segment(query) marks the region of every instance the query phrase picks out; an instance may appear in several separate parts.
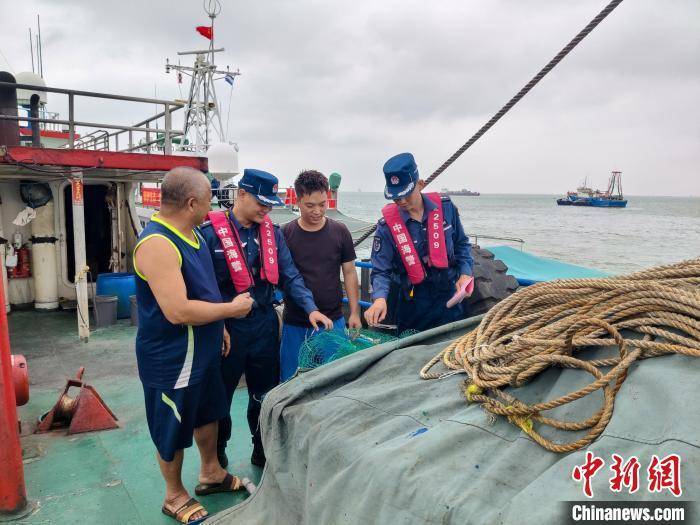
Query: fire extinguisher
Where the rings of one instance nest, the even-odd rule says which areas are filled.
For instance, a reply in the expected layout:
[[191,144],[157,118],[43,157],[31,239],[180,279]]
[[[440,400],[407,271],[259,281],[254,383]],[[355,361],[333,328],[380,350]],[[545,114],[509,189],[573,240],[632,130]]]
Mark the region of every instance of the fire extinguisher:
[[14,267],[9,269],[8,274],[8,278],[27,278],[31,277],[30,258],[30,251],[25,245],[16,250],[17,260],[17,265]]

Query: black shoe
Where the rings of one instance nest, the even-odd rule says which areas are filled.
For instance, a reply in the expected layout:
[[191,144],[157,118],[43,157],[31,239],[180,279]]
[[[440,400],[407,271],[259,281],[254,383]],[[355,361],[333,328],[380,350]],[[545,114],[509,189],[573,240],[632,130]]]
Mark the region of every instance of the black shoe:
[[254,445],[254,449],[251,458],[251,463],[256,466],[263,468],[266,463],[266,457],[263,449],[261,445]]
[[217,451],[217,454],[218,460],[222,468],[226,468],[229,462],[228,458],[226,454],[225,449],[221,449]]

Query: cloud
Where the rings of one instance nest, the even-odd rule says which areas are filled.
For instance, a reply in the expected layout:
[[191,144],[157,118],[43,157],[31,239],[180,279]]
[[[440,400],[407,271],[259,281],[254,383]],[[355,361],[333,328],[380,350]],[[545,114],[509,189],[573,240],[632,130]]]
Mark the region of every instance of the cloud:
[[[381,166],[386,157],[400,151],[413,151],[427,176],[486,121],[606,4],[599,0],[564,2],[553,0],[470,2],[450,0],[429,4],[415,0],[360,1],[351,3],[308,0],[275,2],[225,2],[216,24],[216,43],[226,48],[218,65],[242,69],[231,99],[230,137],[240,143],[242,166],[261,166],[279,174],[284,184],[303,167],[342,172],[349,188],[381,189]],[[700,147],[700,113],[696,101],[700,86],[700,34],[696,28],[700,6],[695,0],[678,0],[660,5],[652,0],[624,2],[516,107],[437,181],[437,186],[466,186],[486,192],[562,193],[588,175],[603,183],[612,168],[622,169],[629,194],[700,194]],[[177,60],[176,51],[207,46],[193,28],[208,23],[199,2],[134,1],[106,2],[33,0],[13,6],[13,20],[0,19],[0,31],[6,36],[1,49],[16,68],[30,66],[26,30],[41,12],[45,70],[49,85],[143,96],[181,98],[174,76],[164,74],[164,59]],[[123,123],[139,120],[155,108],[111,103],[81,101],[78,109],[80,118]],[[228,85],[218,86],[224,121],[228,112]],[[65,113],[65,102],[51,96],[50,103]]]

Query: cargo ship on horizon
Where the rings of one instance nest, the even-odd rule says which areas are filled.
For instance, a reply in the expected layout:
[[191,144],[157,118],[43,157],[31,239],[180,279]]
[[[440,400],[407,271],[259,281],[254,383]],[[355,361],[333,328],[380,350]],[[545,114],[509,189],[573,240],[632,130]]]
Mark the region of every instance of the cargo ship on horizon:
[[480,196],[480,192],[472,191],[466,189],[454,190],[450,190],[447,188],[442,188],[440,192],[441,194],[451,196]]

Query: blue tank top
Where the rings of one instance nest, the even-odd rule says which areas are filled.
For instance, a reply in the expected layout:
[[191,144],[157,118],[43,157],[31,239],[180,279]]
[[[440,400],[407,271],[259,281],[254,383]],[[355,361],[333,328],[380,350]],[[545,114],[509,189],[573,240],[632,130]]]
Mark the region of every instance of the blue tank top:
[[[136,285],[139,324],[136,339],[136,354],[140,378],[146,386],[165,389],[176,389],[199,383],[210,366],[219,366],[223,337],[223,320],[199,326],[176,325],[169,322],[160,308],[145,278],[138,270],[134,260],[134,268],[137,274]],[[183,277],[189,299],[217,303],[222,301],[215,275],[210,253],[200,232],[193,230],[197,242],[188,239],[168,223],[154,215],[140,235],[134,253],[144,241],[154,236],[159,236],[168,240],[178,253]]]

